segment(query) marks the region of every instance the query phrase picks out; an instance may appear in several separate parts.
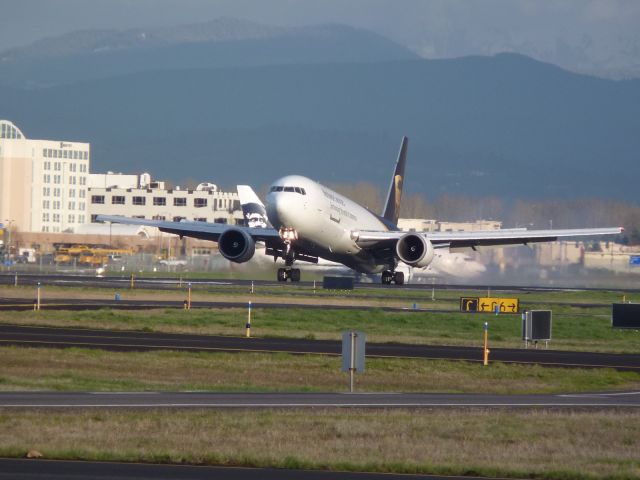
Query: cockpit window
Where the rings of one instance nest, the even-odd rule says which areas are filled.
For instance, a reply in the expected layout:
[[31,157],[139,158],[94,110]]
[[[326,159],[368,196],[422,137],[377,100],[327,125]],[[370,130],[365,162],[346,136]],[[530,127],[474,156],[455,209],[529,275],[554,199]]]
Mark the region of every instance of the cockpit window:
[[302,195],[306,195],[306,192],[304,188],[298,187],[286,186],[288,187],[278,186],[272,186],[270,190],[270,192],[294,192]]

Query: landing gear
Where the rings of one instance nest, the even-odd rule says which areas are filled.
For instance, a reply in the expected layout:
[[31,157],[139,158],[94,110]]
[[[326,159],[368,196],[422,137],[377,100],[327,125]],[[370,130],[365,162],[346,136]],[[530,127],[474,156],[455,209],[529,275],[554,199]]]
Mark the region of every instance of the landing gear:
[[382,284],[387,285],[391,285],[389,284],[394,283],[397,285],[404,285],[404,273],[399,271],[394,272],[389,270],[385,270],[382,273],[381,281],[382,279]]
[[[277,274],[277,280],[280,282],[286,282],[287,280],[291,280],[291,282],[299,282],[301,277],[300,270],[292,267],[294,261],[296,256],[291,244],[298,239],[298,235],[295,229],[290,227],[281,227],[279,230],[279,234],[284,244],[284,252],[282,253],[282,257],[285,261],[285,268],[279,268]],[[274,261],[276,260],[276,256],[274,254]]]
[[286,282],[288,279],[292,282],[299,282],[301,277],[300,269],[292,268],[279,268],[277,272],[277,280],[280,282]]

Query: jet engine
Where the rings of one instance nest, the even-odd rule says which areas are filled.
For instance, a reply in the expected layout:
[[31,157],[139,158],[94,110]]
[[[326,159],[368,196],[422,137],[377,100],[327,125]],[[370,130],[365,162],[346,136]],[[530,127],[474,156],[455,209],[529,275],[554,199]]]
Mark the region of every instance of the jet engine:
[[255,242],[251,236],[242,230],[233,228],[229,228],[220,235],[218,242],[218,248],[223,257],[231,261],[238,263],[242,263],[246,262],[252,258],[255,252]]
[[435,253],[432,243],[422,235],[412,234],[411,233],[403,236],[396,242],[396,255],[401,261],[413,267],[426,267],[432,262]]

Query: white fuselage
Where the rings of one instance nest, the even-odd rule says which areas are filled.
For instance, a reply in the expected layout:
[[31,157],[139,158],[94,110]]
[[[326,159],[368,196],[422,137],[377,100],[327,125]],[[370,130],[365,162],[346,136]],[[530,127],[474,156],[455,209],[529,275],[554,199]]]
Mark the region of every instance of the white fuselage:
[[353,233],[362,230],[388,230],[387,226],[374,214],[360,205],[332,190],[314,181],[302,176],[293,175],[278,179],[272,185],[267,196],[267,215],[272,225],[277,229],[283,227],[296,229],[298,238],[294,244],[310,254],[343,264],[355,270],[365,273],[377,273],[389,267],[375,258],[367,251],[360,248],[356,243]]

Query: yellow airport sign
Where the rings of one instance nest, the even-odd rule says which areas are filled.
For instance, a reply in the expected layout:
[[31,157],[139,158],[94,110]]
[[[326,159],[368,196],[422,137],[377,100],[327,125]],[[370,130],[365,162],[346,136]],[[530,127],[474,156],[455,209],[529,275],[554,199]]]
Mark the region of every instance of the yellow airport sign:
[[460,297],[460,310],[464,312],[478,312],[478,303],[479,297]]
[[500,313],[518,313],[519,309],[519,299],[515,298],[485,297],[460,297],[460,310],[464,312],[478,312],[495,313],[497,308]]

